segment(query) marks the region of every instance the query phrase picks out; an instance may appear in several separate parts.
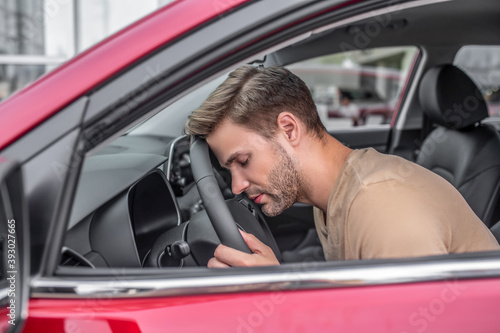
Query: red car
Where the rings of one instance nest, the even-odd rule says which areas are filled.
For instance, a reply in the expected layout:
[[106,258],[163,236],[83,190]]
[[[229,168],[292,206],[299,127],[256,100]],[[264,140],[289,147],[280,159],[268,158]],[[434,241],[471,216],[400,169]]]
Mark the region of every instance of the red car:
[[[256,66],[287,65],[316,57],[349,51],[414,45],[417,55],[409,60],[391,125],[349,128],[330,133],[354,148],[371,147],[411,159],[427,133],[417,89],[426,70],[437,64],[453,63],[459,48],[469,45],[498,45],[500,5],[496,0],[339,1],[267,0],[179,0],[149,15],[74,58],[0,104],[0,227],[1,241],[0,330],[11,332],[426,332],[499,332],[500,253],[494,252],[411,258],[326,262],[315,232],[311,206],[297,204],[276,218],[264,218],[257,207],[243,198],[232,198],[230,176],[218,167],[202,141],[192,144],[182,133],[186,118],[233,69],[246,62]],[[233,217],[214,218],[221,211],[231,212],[237,221],[271,245],[283,262],[282,266],[225,269],[206,269],[206,264],[218,243],[232,244],[241,242]],[[195,186],[200,174],[213,176],[214,182],[206,186]],[[390,67],[401,60],[387,57],[383,62]],[[494,228],[495,222],[484,222]]]

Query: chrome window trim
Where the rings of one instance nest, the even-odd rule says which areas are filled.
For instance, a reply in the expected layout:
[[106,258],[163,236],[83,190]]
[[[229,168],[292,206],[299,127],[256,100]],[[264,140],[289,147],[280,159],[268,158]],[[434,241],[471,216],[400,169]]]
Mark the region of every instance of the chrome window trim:
[[290,291],[294,290],[323,289],[425,282],[445,280],[488,278],[500,277],[500,258],[477,258],[457,258],[444,261],[439,258],[417,263],[393,263],[385,261],[373,264],[369,261],[363,261],[361,265],[356,262],[346,262],[348,267],[331,267],[331,263],[311,262],[272,268],[264,272],[250,272],[242,275],[240,271],[221,270],[221,275],[217,276],[189,277],[189,276],[169,278],[168,271],[159,276],[139,277],[141,276],[90,277],[86,279],[81,277],[53,278],[35,278],[31,283],[32,297],[58,299],[98,297],[104,296],[114,298],[158,297],[243,292]]

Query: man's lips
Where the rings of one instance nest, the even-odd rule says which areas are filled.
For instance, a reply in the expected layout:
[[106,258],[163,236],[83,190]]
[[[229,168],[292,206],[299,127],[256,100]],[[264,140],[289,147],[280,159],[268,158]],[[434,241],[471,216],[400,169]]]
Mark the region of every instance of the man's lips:
[[251,197],[251,198],[256,204],[260,204],[261,201],[264,194],[259,194],[261,195]]

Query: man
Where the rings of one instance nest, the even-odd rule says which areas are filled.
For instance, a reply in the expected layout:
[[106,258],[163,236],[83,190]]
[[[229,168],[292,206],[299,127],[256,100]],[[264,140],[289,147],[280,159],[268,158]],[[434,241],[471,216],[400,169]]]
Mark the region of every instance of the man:
[[342,94],[341,92],[341,100],[340,104],[339,111],[342,116],[346,118],[350,118],[352,121],[354,126],[357,126],[360,112],[358,107],[356,104],[352,103],[352,99],[353,99],[351,94],[347,92],[343,92]]
[[[327,133],[320,120],[309,90],[302,80],[284,68],[258,68],[243,66],[232,72],[229,76],[188,119],[185,130],[190,134],[204,137],[222,165],[231,171],[233,194],[244,192],[259,205],[267,216],[276,216],[297,201],[314,205],[315,224],[327,260],[340,260],[418,256],[500,249],[498,243],[486,227],[473,212],[456,189],[444,179],[417,165],[398,157],[381,154],[372,149],[353,150],[343,145]],[[212,267],[267,265],[279,264],[272,251],[253,236],[242,232],[243,237],[253,254],[248,254],[220,245],[207,266]]]

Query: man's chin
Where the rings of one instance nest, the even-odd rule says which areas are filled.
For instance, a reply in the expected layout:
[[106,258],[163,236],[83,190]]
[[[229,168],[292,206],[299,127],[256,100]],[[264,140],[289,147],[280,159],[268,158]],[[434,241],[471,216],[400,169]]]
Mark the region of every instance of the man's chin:
[[267,216],[269,217],[273,217],[278,215],[282,213],[280,212],[269,212],[264,209],[262,209],[262,213]]
[[269,205],[270,204],[264,204],[261,209],[264,215],[271,217],[273,217],[281,214],[282,213],[292,205],[293,203],[284,207],[265,207]]

